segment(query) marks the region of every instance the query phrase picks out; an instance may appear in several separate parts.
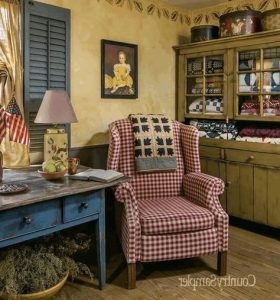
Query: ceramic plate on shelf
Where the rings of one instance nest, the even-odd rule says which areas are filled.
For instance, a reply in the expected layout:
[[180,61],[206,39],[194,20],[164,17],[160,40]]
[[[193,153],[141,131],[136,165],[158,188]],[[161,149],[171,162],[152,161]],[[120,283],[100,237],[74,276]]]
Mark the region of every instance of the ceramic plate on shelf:
[[18,183],[20,184],[14,183],[5,183],[0,186],[0,194],[12,194],[16,193],[25,192],[28,188],[29,187],[25,184]]

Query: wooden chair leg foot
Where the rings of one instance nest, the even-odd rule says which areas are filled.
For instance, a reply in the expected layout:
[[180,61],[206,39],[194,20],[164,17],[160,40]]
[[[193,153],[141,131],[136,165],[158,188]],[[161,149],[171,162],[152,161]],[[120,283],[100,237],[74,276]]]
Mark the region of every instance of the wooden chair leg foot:
[[136,287],[136,263],[129,263],[128,265],[127,263],[127,267],[128,283],[128,289],[135,289]]
[[217,272],[219,276],[225,276],[227,272],[227,251],[223,251],[225,252],[218,252],[217,265]]

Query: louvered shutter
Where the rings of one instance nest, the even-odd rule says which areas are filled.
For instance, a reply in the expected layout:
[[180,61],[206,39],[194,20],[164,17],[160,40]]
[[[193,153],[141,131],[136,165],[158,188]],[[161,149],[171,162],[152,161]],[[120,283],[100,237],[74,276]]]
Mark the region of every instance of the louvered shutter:
[[[24,8],[24,32],[23,36],[24,44],[24,92],[25,114],[26,121],[29,128],[31,143],[30,151],[35,152],[43,152],[43,136],[46,130],[51,125],[45,125],[35,124],[34,120],[41,103],[46,90],[65,90],[70,94],[70,11],[66,9],[33,1],[25,1]],[[69,134],[70,126],[65,126]]]

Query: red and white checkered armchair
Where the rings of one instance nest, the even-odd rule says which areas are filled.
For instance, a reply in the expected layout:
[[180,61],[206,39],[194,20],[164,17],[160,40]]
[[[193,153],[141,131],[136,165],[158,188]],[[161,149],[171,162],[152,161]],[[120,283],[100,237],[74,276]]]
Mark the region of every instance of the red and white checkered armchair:
[[224,184],[221,179],[201,173],[199,154],[199,137],[197,129],[191,126],[187,126],[177,121],[173,121],[173,129],[176,148],[177,170],[174,172],[136,173],[135,169],[134,146],[134,138],[130,119],[123,119],[110,124],[110,141],[107,168],[119,171],[132,178],[130,182],[119,184],[115,191],[116,200],[124,204],[124,208],[121,218],[121,242],[128,266],[128,288],[136,288],[136,261],[149,262],[181,259],[218,253],[218,275],[226,275],[226,257],[228,246],[228,216],[220,205],[219,196],[224,190]]

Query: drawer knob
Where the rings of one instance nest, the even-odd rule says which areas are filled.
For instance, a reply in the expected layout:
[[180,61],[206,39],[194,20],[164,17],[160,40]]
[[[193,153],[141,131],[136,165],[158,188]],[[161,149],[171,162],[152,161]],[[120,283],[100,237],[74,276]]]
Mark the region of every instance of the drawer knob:
[[249,155],[249,160],[254,160],[255,158],[252,154],[250,157]]
[[23,223],[27,224],[31,224],[32,220],[30,216],[27,216],[23,218]]
[[81,208],[86,209],[88,208],[88,203],[84,202],[82,202],[80,206]]
[[226,183],[226,187],[229,187],[227,186],[231,185],[231,181],[227,181]]

